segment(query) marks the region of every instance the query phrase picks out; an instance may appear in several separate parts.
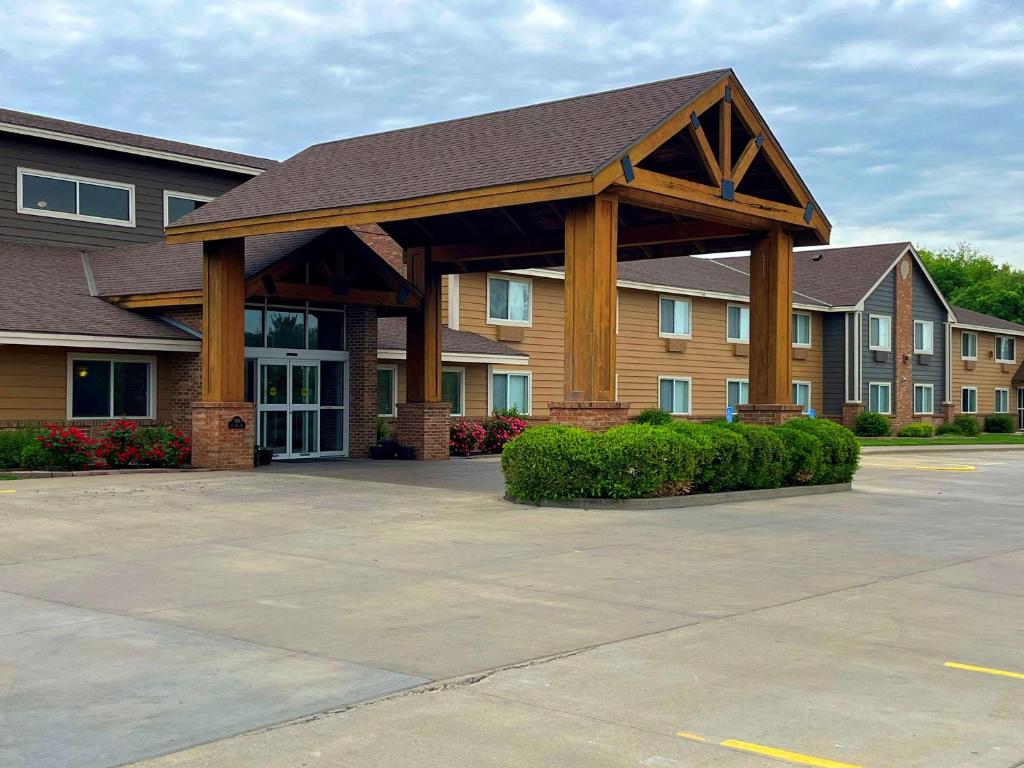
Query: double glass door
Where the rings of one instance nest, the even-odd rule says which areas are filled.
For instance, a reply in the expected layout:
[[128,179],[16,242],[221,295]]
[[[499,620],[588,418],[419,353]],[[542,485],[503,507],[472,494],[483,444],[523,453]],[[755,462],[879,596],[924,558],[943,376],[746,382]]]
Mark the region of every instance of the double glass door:
[[320,452],[319,438],[320,400],[320,360],[260,360],[258,364],[258,401],[259,441],[261,446],[273,450],[275,458],[300,458],[317,456]]

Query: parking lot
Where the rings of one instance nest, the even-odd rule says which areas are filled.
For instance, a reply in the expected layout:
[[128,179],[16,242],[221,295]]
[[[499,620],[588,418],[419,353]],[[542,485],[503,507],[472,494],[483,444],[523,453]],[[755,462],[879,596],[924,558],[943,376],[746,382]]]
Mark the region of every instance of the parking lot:
[[832,768],[900,766],[1010,768],[1024,763],[1024,452],[866,454],[852,493],[674,510],[596,511],[523,508],[500,500],[500,474],[493,458],[416,465],[351,463],[280,466],[262,472],[74,478],[0,483],[0,629],[0,766],[109,766],[144,760],[146,766],[763,766],[799,764]]

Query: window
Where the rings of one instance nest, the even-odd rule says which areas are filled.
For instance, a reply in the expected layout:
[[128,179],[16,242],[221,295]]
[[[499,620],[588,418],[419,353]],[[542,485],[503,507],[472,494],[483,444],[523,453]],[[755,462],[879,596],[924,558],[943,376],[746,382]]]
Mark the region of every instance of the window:
[[1006,336],[995,336],[995,357],[997,362],[1013,363],[1015,359],[1015,342],[1014,338]]
[[811,347],[811,315],[804,313],[794,313],[792,317],[792,342],[794,346],[803,347]]
[[887,351],[891,349],[891,319],[889,316],[877,315],[869,315],[869,349]]
[[659,405],[662,410],[675,415],[686,415],[690,413],[691,382],[690,378],[674,378],[660,377],[659,382]]
[[397,385],[397,367],[377,367],[377,416],[392,417],[396,415]]
[[995,391],[995,413],[1009,413],[1009,390],[1006,388],[997,388]]
[[930,415],[934,413],[934,398],[933,385],[927,384],[915,384],[914,389],[914,411],[915,415]]
[[660,300],[660,336],[678,336],[691,337],[691,304],[689,300],[663,297]]
[[977,334],[972,332],[963,331],[961,334],[961,355],[963,359],[972,360],[977,360]]
[[811,407],[811,382],[793,382],[792,386],[793,398],[793,403],[802,407],[803,413],[808,413]]
[[148,419],[154,418],[155,359],[147,357],[107,357],[79,354],[69,357],[68,417],[72,419],[100,419],[123,418]]
[[164,226],[169,225],[200,207],[213,200],[213,197],[164,190]]
[[134,227],[134,185],[18,168],[17,209],[19,213]]
[[745,343],[749,341],[749,320],[750,318],[749,307],[745,306],[729,304],[727,308],[727,341]]
[[977,413],[977,387],[963,387],[961,391],[961,413]]
[[464,415],[463,403],[464,399],[464,368],[446,368],[442,370],[441,383],[441,400],[450,404],[452,416],[460,416]]
[[264,347],[264,334],[263,330],[264,312],[262,308],[256,308],[246,307],[244,313],[244,342],[246,347]]
[[749,384],[747,380],[727,380],[727,406],[731,407],[735,410],[738,405],[747,404],[749,401]]
[[254,348],[301,349],[333,351],[345,351],[345,311],[334,309],[298,307],[278,307],[246,306],[244,318],[244,332],[245,346]]
[[526,279],[504,277],[488,276],[488,323],[495,324],[529,325],[531,321],[531,282]]
[[888,414],[891,412],[891,384],[888,382],[877,383],[877,382],[869,383],[869,410],[877,413]]
[[932,354],[934,349],[933,340],[933,323],[930,321],[914,321],[914,350],[915,354]]
[[531,382],[529,374],[507,373],[492,373],[492,384],[491,405],[492,411],[503,411],[515,408],[520,414],[529,414],[531,410]]

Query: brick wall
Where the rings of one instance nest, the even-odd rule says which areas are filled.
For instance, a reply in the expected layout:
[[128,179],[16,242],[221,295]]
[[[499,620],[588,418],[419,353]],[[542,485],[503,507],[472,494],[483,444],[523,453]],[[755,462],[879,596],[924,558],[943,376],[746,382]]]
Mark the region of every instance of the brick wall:
[[741,423],[768,426],[778,426],[791,419],[802,417],[802,407],[798,405],[784,404],[744,404],[737,406]]
[[894,355],[893,428],[895,433],[903,426],[914,421],[914,393],[913,370],[914,337],[913,296],[914,267],[912,257],[908,253],[896,268],[895,301],[895,340]]
[[[192,408],[193,466],[214,469],[252,469],[254,457],[255,409],[251,403],[195,403]],[[244,429],[232,429],[227,425],[236,415],[244,421]]]
[[450,405],[446,403],[398,403],[397,426],[398,438],[401,444],[416,448],[416,458],[424,460],[441,460],[449,458],[450,421]]
[[348,307],[346,311],[346,338],[349,357],[349,455],[353,457],[368,457],[370,446],[376,443],[377,403],[377,318],[375,309],[361,307]]
[[557,401],[548,403],[550,423],[574,426],[593,432],[601,432],[616,426],[626,424],[628,420],[630,404],[618,402],[580,401]]
[[170,397],[170,407],[168,419],[172,426],[191,434],[192,420],[192,405],[200,399],[201,387],[201,369],[199,353],[182,352],[168,354],[168,365]]
[[202,305],[196,305],[194,306],[185,306],[169,308],[159,311],[158,314],[187,326],[201,333],[202,331]]

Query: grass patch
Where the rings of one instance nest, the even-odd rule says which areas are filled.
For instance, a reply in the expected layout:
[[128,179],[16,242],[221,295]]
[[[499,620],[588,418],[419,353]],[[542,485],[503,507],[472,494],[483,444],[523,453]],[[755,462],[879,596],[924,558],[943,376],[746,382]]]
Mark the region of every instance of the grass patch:
[[996,445],[1017,444],[1024,445],[1024,435],[1015,434],[985,433],[974,437],[968,436],[950,435],[927,438],[857,438],[863,447],[877,446],[920,446],[943,445]]
[[8,473],[4,473],[0,472],[0,481],[12,481],[20,478],[16,475]]

